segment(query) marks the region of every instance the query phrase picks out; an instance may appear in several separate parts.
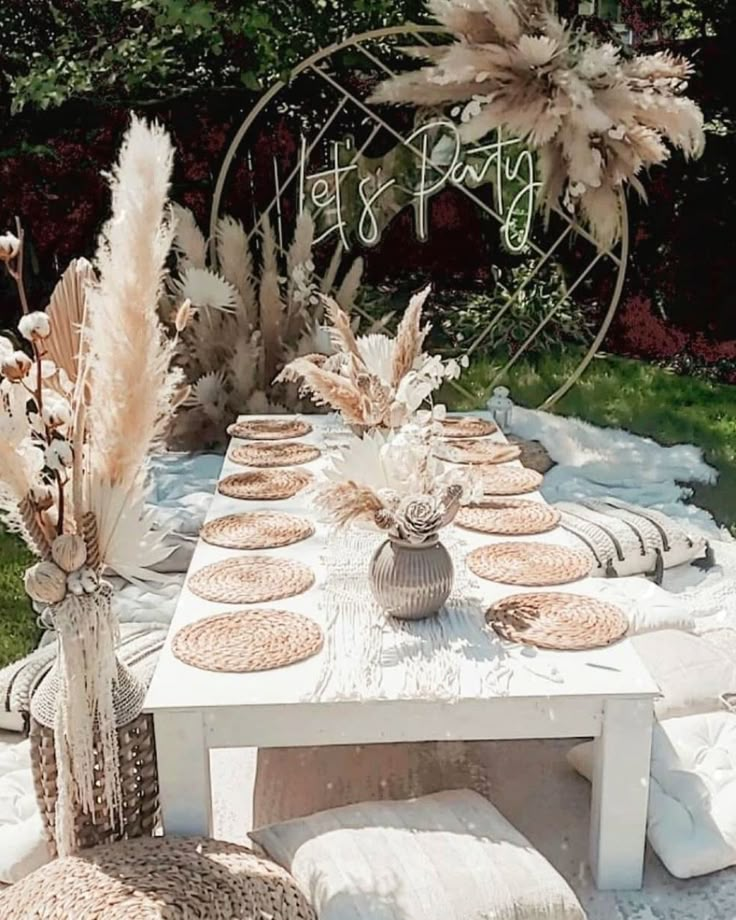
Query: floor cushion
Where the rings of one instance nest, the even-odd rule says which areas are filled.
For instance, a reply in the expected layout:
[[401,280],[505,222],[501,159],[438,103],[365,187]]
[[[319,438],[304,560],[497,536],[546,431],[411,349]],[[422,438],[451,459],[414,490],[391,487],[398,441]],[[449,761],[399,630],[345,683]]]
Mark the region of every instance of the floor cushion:
[[[652,847],[670,873],[679,878],[688,878],[718,871],[736,864],[736,714],[725,710],[670,719],[654,725],[648,819],[648,838]],[[593,742],[588,742],[571,749],[567,758],[575,769],[590,780],[593,766]]]
[[736,662],[727,649],[707,641],[701,636],[675,630],[661,631],[634,636],[631,641],[662,692],[662,698],[655,702],[655,712],[659,720],[720,709],[721,694],[736,691]]
[[17,881],[48,861],[49,857],[44,840],[42,823],[36,802],[30,766],[29,742],[11,743],[0,741],[0,883],[10,884]]
[[85,850],[76,855],[55,860],[0,894],[0,920],[176,920],[315,920],[314,913],[295,883],[279,866],[258,856],[246,847],[205,838],[161,837],[129,840]]
[[[24,658],[0,670],[0,730],[11,731],[23,731],[25,715],[30,711],[30,700],[33,694],[54,663],[56,656],[56,642],[52,641],[41,646]],[[149,683],[160,651],[164,644],[168,628],[164,623],[135,623],[122,625],[118,653],[122,661],[130,667],[145,684]]]
[[467,790],[442,792],[412,800],[368,802],[342,807],[259,829],[249,835],[276,862],[292,874],[322,920],[446,920],[450,918],[492,918],[498,920],[584,920],[585,915],[573,891],[551,865],[484,797]]

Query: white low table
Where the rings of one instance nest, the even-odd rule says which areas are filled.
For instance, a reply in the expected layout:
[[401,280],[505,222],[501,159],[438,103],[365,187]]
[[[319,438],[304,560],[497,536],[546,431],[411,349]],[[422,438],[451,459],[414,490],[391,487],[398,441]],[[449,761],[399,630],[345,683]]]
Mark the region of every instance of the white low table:
[[[210,834],[212,809],[209,751],[218,748],[333,745],[418,741],[596,737],[596,761],[591,804],[590,865],[599,889],[641,887],[648,794],[653,698],[660,692],[627,639],[603,649],[580,652],[538,652],[535,661],[560,675],[556,682],[522,667],[513,672],[506,695],[462,691],[456,703],[426,698],[391,698],[330,701],[309,701],[320,675],[322,654],[287,668],[251,674],[212,673],[187,666],[172,656],[170,639],[182,626],[225,610],[229,606],[203,601],[184,588],[146,700],[145,709],[154,714],[162,812],[165,832],[175,834]],[[271,605],[303,613],[325,624],[320,607],[320,581],[324,576],[323,552],[329,529],[319,522],[311,539],[284,548],[259,552],[301,560],[315,569],[316,584],[309,592]],[[268,509],[313,516],[305,492],[285,501],[264,502],[230,499],[216,492],[207,520],[238,511]],[[205,565],[240,553],[199,542],[191,563],[192,573]],[[483,581],[482,598],[488,604],[519,589]],[[601,581],[587,579],[560,589],[596,594]],[[304,439],[323,446],[325,419],[310,416],[315,431]],[[501,538],[461,531],[470,548]],[[564,543],[570,539],[559,529],[530,539]],[[225,459],[222,476],[245,469]],[[317,473],[324,457],[302,467]],[[499,640],[490,635],[489,649]],[[528,497],[543,501],[538,493]]]

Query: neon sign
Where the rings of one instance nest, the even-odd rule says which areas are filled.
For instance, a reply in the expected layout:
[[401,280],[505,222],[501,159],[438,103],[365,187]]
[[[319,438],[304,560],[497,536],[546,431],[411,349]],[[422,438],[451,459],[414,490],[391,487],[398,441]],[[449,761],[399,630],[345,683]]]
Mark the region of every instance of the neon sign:
[[318,241],[337,236],[347,250],[354,239],[366,247],[375,246],[389,222],[407,206],[413,207],[416,235],[423,241],[429,237],[429,203],[432,197],[447,187],[464,187],[470,191],[488,183],[493,187],[492,206],[475,199],[500,222],[503,242],[514,253],[524,250],[530,238],[535,210],[536,193],[541,184],[537,179],[533,155],[518,138],[504,138],[499,132],[488,142],[471,147],[463,146],[456,124],[444,119],[419,125],[386,156],[372,160],[355,151],[352,140],[334,141],[329,145],[329,160],[323,169],[308,172],[309,149],[302,135],[298,168],[298,194],[299,212],[307,209],[317,218]]

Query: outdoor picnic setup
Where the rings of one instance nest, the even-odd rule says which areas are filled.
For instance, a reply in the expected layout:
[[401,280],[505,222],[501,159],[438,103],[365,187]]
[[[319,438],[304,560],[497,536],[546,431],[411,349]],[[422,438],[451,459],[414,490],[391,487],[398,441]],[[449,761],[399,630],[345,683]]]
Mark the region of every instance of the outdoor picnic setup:
[[[93,249],[56,262],[54,284],[39,295],[33,210],[0,227],[0,274],[13,298],[0,335],[0,616],[24,616],[28,640],[0,632],[0,920],[450,920],[732,920],[736,914],[736,541],[728,526],[731,499],[699,442],[695,423],[683,439],[616,426],[609,413],[625,380],[608,381],[610,405],[596,399],[603,342],[616,324],[649,184],[670,157],[700,158],[709,126],[688,84],[694,65],[672,51],[637,48],[621,29],[606,35],[544,0],[431,0],[423,19],[357,32],[307,54],[244,111],[195,194],[179,194],[178,165],[188,159],[163,121],[131,112],[104,177],[105,211]],[[664,395],[649,394],[630,365],[626,397],[663,401],[677,374],[662,369]]]

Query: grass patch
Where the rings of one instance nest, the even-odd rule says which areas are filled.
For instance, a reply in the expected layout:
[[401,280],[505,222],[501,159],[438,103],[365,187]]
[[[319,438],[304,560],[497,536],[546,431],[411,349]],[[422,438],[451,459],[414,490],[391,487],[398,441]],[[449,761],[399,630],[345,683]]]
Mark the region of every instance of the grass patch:
[[[692,501],[711,512],[717,521],[736,533],[736,387],[692,377],[682,376],[656,366],[623,358],[600,356],[593,361],[581,379],[555,407],[555,413],[576,417],[600,426],[623,428],[636,434],[649,437],[666,446],[683,443],[695,444],[703,449],[706,461],[720,471],[715,485],[695,485]],[[531,407],[537,406],[566,380],[577,364],[579,355],[568,352],[564,355],[549,353],[519,363],[511,369],[507,383],[515,403]],[[477,408],[485,403],[496,368],[493,362],[478,360],[468,369],[460,382],[472,395],[471,399],[447,392],[445,396],[455,409]]]
[[33,561],[33,557],[19,538],[0,530],[0,668],[25,655],[36,645],[40,635],[35,616],[23,587],[23,571]]

